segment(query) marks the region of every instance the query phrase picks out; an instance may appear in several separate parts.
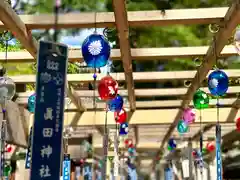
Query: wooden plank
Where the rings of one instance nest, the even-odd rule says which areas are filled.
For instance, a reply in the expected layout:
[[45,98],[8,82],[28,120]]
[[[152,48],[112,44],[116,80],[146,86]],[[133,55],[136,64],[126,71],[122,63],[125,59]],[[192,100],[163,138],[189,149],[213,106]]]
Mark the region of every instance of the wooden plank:
[[[136,96],[141,97],[146,97],[163,96],[185,96],[186,92],[187,92],[187,88],[160,88],[158,89],[135,89],[135,92]],[[93,97],[93,91],[87,90],[77,90],[79,91],[75,91],[77,97]],[[240,86],[230,86],[228,92],[226,93],[231,94],[235,94],[240,92]],[[19,93],[19,96],[22,97],[28,97],[34,92],[27,92],[23,93]],[[126,90],[120,90],[119,93],[121,96],[125,97],[128,95],[128,91]],[[200,88],[204,91],[208,93],[210,93],[208,89],[209,88]],[[96,92],[95,96],[98,97],[98,92]]]
[[[206,24],[219,23],[224,17],[227,11],[228,7],[222,7],[218,8],[208,8],[188,9],[184,9],[166,10],[166,14],[164,17],[161,12],[162,11],[157,10],[147,11],[134,11],[128,12],[128,20],[130,26],[146,26],[153,25],[162,26],[178,24]],[[63,14],[59,15],[58,27],[66,29],[67,28],[88,28],[95,27],[95,25],[100,28],[111,27],[115,27],[115,20],[113,12],[100,12],[96,14],[96,23],[95,20],[95,13],[86,13],[82,12],[80,13],[71,13]],[[54,14],[41,14],[39,15],[20,15],[21,20],[25,23],[28,29],[50,29],[54,27]],[[0,29],[6,29],[6,27],[0,22]]]
[[[29,32],[25,25],[11,7],[7,1],[0,1],[0,19],[9,30],[10,30],[23,46],[25,48],[26,48],[33,58],[36,58],[37,52],[37,45],[36,41],[31,35],[30,30]],[[25,118],[22,117],[25,117],[24,112],[22,114],[17,104],[10,101],[9,101],[6,106],[7,110],[7,114],[10,136],[9,136],[14,144],[19,145],[17,146],[27,147],[26,133],[26,129],[25,124],[26,126]]]
[[6,28],[12,32],[13,32],[14,35],[20,42],[28,51],[34,58],[36,58],[37,50],[37,43],[35,39],[31,36],[31,33],[15,12],[11,7],[7,1],[0,1],[0,19],[6,27]]
[[[240,99],[234,100],[235,99],[231,99],[233,100],[231,105],[232,107],[227,117],[226,122],[234,122],[235,119],[237,114],[240,107]],[[209,124],[205,126],[203,126],[202,132],[203,134],[208,131],[211,130],[212,127],[216,126],[215,122],[214,124]],[[201,134],[201,129],[199,132],[195,134],[192,138],[192,140],[195,140],[199,138]],[[220,99],[219,98],[219,103],[222,104],[220,101],[222,100]],[[230,139],[229,141],[231,141]],[[226,139],[225,140],[226,142]]]
[[[167,59],[170,60],[176,58],[189,58],[200,57],[205,56],[207,51],[209,47],[207,46],[198,46],[194,47],[177,47],[155,48],[133,48],[131,49],[131,53],[132,59],[142,61],[142,60],[146,60],[146,61]],[[18,52],[8,52],[8,63],[15,63],[17,62],[22,63],[26,63],[35,62],[35,60],[28,51],[20,51]],[[83,58],[81,53],[81,49],[70,49],[69,52],[69,61],[74,62],[83,62]],[[224,46],[226,47],[222,50],[221,57],[225,57],[234,55],[238,55],[234,46],[230,45],[228,46]],[[121,60],[121,56],[120,49],[112,49],[111,52],[111,60]],[[0,62],[5,60],[5,54],[4,52],[0,52]]]
[[[182,100],[160,100],[156,101],[136,101],[136,107],[137,109],[152,108],[179,108],[181,105]],[[227,99],[221,99],[220,101],[221,107],[230,106],[234,103],[236,99],[234,98],[231,98]],[[84,98],[81,98],[82,102],[86,110],[94,110],[93,103],[88,99],[87,98],[84,102]],[[24,95],[22,96],[20,96],[15,102],[21,105],[27,105],[28,96]],[[106,108],[106,103],[104,102],[98,102],[97,105],[97,110],[102,110]],[[77,111],[77,110],[76,106],[72,103],[67,107],[66,106],[66,111]],[[209,104],[211,105],[209,106],[215,106],[217,102],[216,99],[211,99]],[[129,105],[125,104],[125,108],[129,108]],[[191,101],[190,106],[191,107],[193,107],[193,103]]]
[[128,98],[130,106],[131,111],[134,111],[136,108],[136,100],[134,88],[133,73],[132,64],[132,60],[130,46],[129,36],[129,32],[128,17],[126,8],[125,4],[127,2],[124,0],[113,0],[113,5],[114,13],[118,35],[120,48],[121,56],[121,57],[123,64],[124,71],[126,83],[128,91]]
[[[178,109],[150,109],[146,110],[138,110],[134,111],[129,122],[131,128],[132,127],[142,125],[165,125],[163,124],[171,125],[173,121],[175,116],[178,112]],[[92,111],[88,111],[84,112],[80,118],[80,119],[77,124],[73,125],[76,126],[89,127],[104,126],[105,124],[105,112],[103,109],[102,111],[98,111],[96,112]],[[215,108],[208,108],[210,109],[205,109],[203,114],[202,117],[202,122],[205,123],[216,123],[216,115],[217,109]],[[219,121],[221,123],[227,123],[226,120],[231,108],[221,108],[221,115]],[[114,119],[114,112],[109,112],[107,116],[107,123],[109,127],[115,127],[116,123]],[[75,114],[75,112],[65,112],[65,118],[69,118],[67,119],[69,120],[64,122],[66,126],[71,124],[71,122]],[[197,110],[196,115],[198,118],[200,112],[198,111]],[[194,122],[197,124],[199,123],[199,119],[198,119]],[[240,112],[238,112],[237,116],[240,116]]]
[[[28,123],[29,119],[29,114],[26,112],[22,110],[24,109],[19,108],[18,104],[11,101],[8,101],[7,105],[6,103],[6,108],[9,131],[11,133],[9,137],[11,142],[16,145],[22,147],[27,147],[27,141],[24,126],[25,123]],[[24,112],[21,112],[22,111]]]
[[[199,87],[201,83],[204,79],[215,63],[217,58],[226,44],[233,31],[239,23],[240,21],[240,13],[239,9],[240,9],[239,3],[240,5],[240,0],[235,0],[225,15],[223,23],[224,25],[216,35],[215,37],[215,41],[213,41],[207,52],[207,53],[202,64],[199,68],[190,87],[189,87],[185,97],[182,103],[182,107],[178,112],[171,126],[166,134],[162,143],[159,151],[162,151],[163,148],[167,140],[168,140],[175,128],[179,119],[181,118],[183,110],[182,109],[187,107],[190,103],[195,92]],[[153,167],[155,167],[155,162]]]
[[[191,80],[194,78],[196,71],[163,71],[161,72],[133,72],[133,77],[135,82],[158,82],[174,80]],[[88,73],[84,74],[69,74],[67,75],[67,79],[69,83],[82,83],[93,82],[92,73]],[[36,79],[36,75],[21,75],[17,76],[10,76],[10,78],[12,78],[16,84],[35,83]],[[240,70],[236,69],[238,70],[224,70],[224,71],[230,78],[236,79],[240,77]],[[120,73],[110,73],[110,74],[113,78],[119,82],[121,82],[125,81],[125,77],[124,73],[118,72]],[[106,75],[102,74],[98,74],[97,77],[97,81],[98,81]],[[240,81],[238,83],[237,80],[235,84],[238,84]],[[211,73],[212,71],[208,72]]]
[[[30,31],[27,28],[16,13],[11,7],[7,1],[0,1],[0,19],[8,29],[9,30],[10,30],[23,46],[32,56],[34,58],[38,57],[37,56],[37,52],[38,46],[37,48],[37,43],[36,39],[33,38]],[[20,143],[22,139],[18,139],[19,137],[18,133],[22,130],[24,133],[25,135],[26,129],[24,126],[23,122],[19,121],[19,123],[22,123],[22,126],[13,126],[11,130],[12,135],[11,135],[13,139],[16,143]],[[19,115],[20,117],[17,118],[21,118],[20,113]],[[75,97],[71,96],[73,100],[73,98]],[[10,117],[9,122],[11,119]]]

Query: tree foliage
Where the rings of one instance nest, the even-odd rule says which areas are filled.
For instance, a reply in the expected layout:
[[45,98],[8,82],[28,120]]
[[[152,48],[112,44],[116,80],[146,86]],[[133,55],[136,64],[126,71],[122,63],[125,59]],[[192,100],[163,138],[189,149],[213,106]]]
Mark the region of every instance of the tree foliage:
[[[212,35],[209,31],[207,25],[174,25],[172,26],[162,26],[160,27],[156,26],[148,27],[130,28],[130,43],[132,48],[155,47],[191,46],[208,45],[212,39]],[[211,7],[228,6],[228,0],[201,0],[197,1],[181,0],[127,0],[127,7],[128,11],[151,10],[177,9],[184,8],[194,8]],[[185,58],[187,59],[181,59],[177,58],[173,60],[166,59],[165,60],[157,61],[148,61],[148,59],[145,61],[137,62],[133,60],[133,65],[134,71],[153,71],[162,70],[166,71],[171,70],[189,70],[196,69],[193,59]],[[109,11],[113,11],[112,0],[62,0],[62,4],[60,10],[61,13],[78,12]],[[53,1],[45,0],[27,0],[19,2],[16,7],[18,13],[30,14],[53,13]],[[110,42],[116,42],[113,48],[119,48],[118,40],[115,29],[112,29],[106,34]],[[33,35],[38,39],[45,36],[45,39],[51,40],[52,35],[50,31],[46,30],[47,31],[33,31]],[[34,73],[34,71],[30,70],[32,65],[24,65],[27,69],[22,68],[13,72],[22,73]],[[79,72],[79,68],[70,63],[68,73],[75,73]],[[119,61],[113,63],[117,72],[123,71],[122,63]],[[71,29],[66,31],[71,34],[75,34],[81,32],[82,29]],[[22,47],[18,45],[14,46],[9,46],[9,51],[14,51],[18,50]],[[4,44],[0,42],[0,51],[5,51]],[[12,67],[18,67],[23,65],[14,66]],[[61,37],[64,33],[60,33]],[[229,65],[230,69],[233,66]]]

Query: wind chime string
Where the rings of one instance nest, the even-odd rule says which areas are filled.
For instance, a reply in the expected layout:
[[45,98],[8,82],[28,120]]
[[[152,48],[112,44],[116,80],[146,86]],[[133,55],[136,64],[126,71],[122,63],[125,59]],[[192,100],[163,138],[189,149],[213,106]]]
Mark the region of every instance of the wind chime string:
[[[217,170],[217,178],[218,180],[222,180],[222,166],[221,149],[221,126],[219,121],[220,115],[220,111],[219,107],[220,109],[219,99],[219,95],[217,95],[217,105],[216,103],[217,109],[217,115],[216,132],[216,154]],[[214,36],[214,55],[216,59],[216,70],[218,70],[218,60],[217,62],[218,56],[216,48],[217,44],[216,43],[216,36]]]
[[57,41],[59,32],[58,29],[58,23],[59,15],[59,11],[61,4],[61,0],[55,0],[54,12],[55,16],[54,31],[53,39],[56,43]]
[[[217,45],[216,42],[216,38],[215,35],[213,41],[214,39],[214,55],[216,59],[215,58],[216,64],[215,62],[216,66],[215,64],[215,70],[218,70],[218,59],[217,55],[216,46]],[[217,96],[217,101],[216,105],[217,109],[217,125],[219,125],[219,112],[220,114],[219,109],[220,104],[219,101],[219,96]]]
[[[200,102],[199,113],[200,129],[199,145],[200,147],[198,148],[200,148],[198,152],[197,150],[198,157],[196,162],[199,167],[201,176],[201,179],[203,179],[203,169],[202,171],[203,165],[202,157],[203,147],[203,138],[202,123],[202,106],[203,106],[205,105],[201,103],[203,102]],[[199,67],[202,64],[197,62],[196,63],[198,68],[197,71],[197,82],[199,83],[199,87],[198,92],[200,88],[200,79],[199,74],[200,76]],[[200,60],[198,59],[197,59],[195,60]]]
[[[200,150],[201,154],[203,150],[203,138],[202,123],[202,108],[201,106],[199,110],[200,116],[199,114],[200,128],[200,137],[199,140]],[[198,64],[197,62],[197,68],[198,66],[197,73],[197,80],[199,84],[199,90],[200,88],[200,78],[199,75],[200,77],[199,66],[202,64],[200,63]],[[196,61],[198,60],[200,59],[196,59]],[[202,105],[203,104],[199,105],[202,106]]]
[[[93,84],[93,101],[94,117],[94,125],[92,131],[93,132],[94,130],[94,126],[96,129],[96,116],[97,118],[96,114],[97,110],[96,95],[97,81],[97,77],[96,64],[94,64],[94,68],[93,81],[94,79]],[[92,158],[95,159],[95,153],[93,147],[94,149],[93,144],[92,142],[92,144]],[[94,165],[94,161],[92,164],[92,172],[95,171]]]
[[[6,134],[7,122],[6,118],[7,120],[6,113],[6,98],[4,94],[3,97],[0,98],[3,98],[3,104],[1,104],[1,105],[3,116],[2,124],[1,129],[1,177],[5,176],[4,175],[5,159],[5,154],[6,138]],[[5,44],[5,64],[7,64],[8,58],[8,43],[10,39],[9,40],[7,36],[8,34],[9,33],[4,34],[6,35]]]

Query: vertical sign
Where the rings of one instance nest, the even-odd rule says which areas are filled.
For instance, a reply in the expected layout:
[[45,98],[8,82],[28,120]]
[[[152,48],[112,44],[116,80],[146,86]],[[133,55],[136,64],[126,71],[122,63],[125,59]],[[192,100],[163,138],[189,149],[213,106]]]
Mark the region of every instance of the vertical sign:
[[70,154],[64,154],[64,159],[62,169],[62,174],[63,180],[70,180],[71,174],[71,165]]
[[31,126],[28,142],[28,147],[26,153],[25,165],[25,169],[30,169],[31,163],[31,154],[32,140],[32,128]]
[[221,127],[218,123],[216,126],[216,154],[217,170],[217,180],[222,180],[222,166],[221,151]]
[[165,171],[165,180],[173,180],[173,172],[172,168],[166,168]]
[[33,129],[32,152],[32,160],[30,178],[32,180],[59,180],[62,161],[61,162],[62,140],[63,121],[64,115],[64,107],[65,87],[66,83],[67,61],[67,46],[64,45],[41,41],[40,44],[38,58],[37,76],[36,83],[36,99],[35,114]]

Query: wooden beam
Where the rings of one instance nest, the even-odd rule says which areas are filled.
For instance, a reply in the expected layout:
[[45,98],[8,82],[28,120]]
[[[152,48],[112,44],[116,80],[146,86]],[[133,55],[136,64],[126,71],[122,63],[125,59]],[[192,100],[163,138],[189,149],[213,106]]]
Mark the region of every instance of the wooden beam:
[[[171,125],[174,119],[174,115],[178,114],[178,109],[160,109],[156,110],[137,110],[133,113],[131,118],[129,122],[130,126],[143,125],[161,125],[166,124]],[[105,122],[105,111],[87,111],[83,113],[78,122],[75,126],[93,127],[98,126],[104,126]],[[211,108],[204,110],[204,112],[202,118],[202,122],[205,123],[212,123],[216,122],[216,108]],[[221,108],[221,111],[220,122],[223,123],[226,121],[229,112],[230,112],[231,108]],[[109,111],[107,117],[108,121],[107,125],[115,127],[116,124],[114,118],[114,113]],[[66,112],[65,115],[67,119],[68,117],[68,121],[69,122],[65,121],[65,125],[72,125],[71,122],[72,121],[75,114],[74,112]],[[196,116],[199,116],[199,112],[196,112]],[[240,116],[240,112],[238,112],[237,116]],[[196,120],[196,123],[199,123],[199,120]]]
[[[214,40],[209,48],[201,66],[199,68],[190,87],[189,87],[185,97],[182,103],[182,107],[178,112],[171,126],[166,134],[162,143],[159,151],[163,151],[162,150],[165,144],[171,135],[175,128],[179,119],[181,118],[183,110],[183,108],[186,108],[190,103],[195,92],[199,87],[201,83],[205,78],[208,73],[211,69],[216,61],[216,59],[220,54],[222,50],[227,43],[228,39],[232,34],[233,30],[236,28],[240,21],[240,10],[239,12],[240,6],[240,0],[234,0],[233,4],[231,6],[228,10],[226,14],[222,23],[224,28],[220,28],[220,31],[215,35]],[[153,167],[155,167],[155,162]]]
[[[234,122],[234,120],[236,117],[238,110],[240,106],[240,101],[239,99],[235,100],[233,98],[234,102],[233,100],[231,107],[232,105],[232,107],[227,117],[226,122]],[[216,127],[216,123],[212,123],[214,124],[209,124],[204,126],[203,129],[201,130],[193,136],[191,139],[194,140],[198,139],[200,137],[201,133],[201,131],[202,131],[203,134],[208,131],[212,129],[215,125]],[[222,104],[221,101],[220,103],[221,99],[219,99],[219,104],[221,105]]]
[[230,112],[231,113],[229,113],[226,121],[229,122],[234,122],[234,118],[235,119],[239,109],[240,103],[240,99],[238,99],[232,104],[232,108]]
[[[153,25],[162,26],[180,24],[206,24],[219,23],[224,17],[227,11],[228,7],[222,7],[218,8],[209,8],[187,9],[182,9],[166,10],[166,14],[164,17],[161,12],[162,11],[157,10],[147,11],[134,11],[128,12],[128,20],[130,26],[148,26]],[[100,12],[96,14],[96,22],[95,19],[95,13],[86,13],[83,12],[79,13],[74,13],[60,14],[59,16],[58,27],[66,29],[67,28],[89,28],[97,26],[99,28],[111,27],[115,27],[115,20],[113,12]],[[55,23],[53,14],[42,14],[38,15],[19,15],[24,24],[30,29],[49,29],[53,28]],[[6,29],[7,27],[0,23],[0,29]]]
[[[187,91],[187,88],[160,88],[158,89],[135,89],[135,93],[137,97],[146,97],[163,96],[184,96]],[[89,90],[78,90],[76,91],[75,92],[76,98],[79,97],[93,97],[93,92]],[[235,94],[240,92],[240,86],[230,86],[228,92],[226,93],[231,94]],[[19,95],[19,97],[25,97],[25,98],[29,97],[32,92],[28,92],[24,93],[18,93]],[[126,90],[120,90],[119,93],[121,96],[126,97],[128,93],[128,91]],[[209,88],[203,88],[201,89],[207,93],[210,93],[208,89]],[[98,97],[98,93],[96,92],[95,96]]]
[[[37,48],[37,43],[36,39],[32,38],[31,31],[30,32],[27,28],[16,13],[7,2],[8,1],[0,1],[0,19],[8,29],[9,30],[10,30],[19,41],[26,49],[32,56],[34,58],[38,57],[37,56],[37,52],[38,46]],[[19,130],[19,129],[16,128],[20,126],[15,126],[15,130],[13,127],[11,130],[13,138],[16,142],[21,142],[21,139],[17,139],[18,137],[19,136],[14,136],[14,134],[17,134]],[[24,127],[23,122],[20,121],[22,124],[23,125],[21,129],[26,133],[26,129]],[[21,118],[20,114],[19,115]]]
[[36,58],[37,50],[37,43],[35,39],[31,36],[31,33],[15,12],[11,7],[8,2],[3,0],[4,1],[0,1],[0,19],[6,27],[7,29],[11,31],[14,35],[33,57]]
[[223,150],[227,149],[226,150],[230,148],[230,150],[232,146],[235,141],[239,140],[240,136],[240,135],[239,131],[235,130],[232,131],[226,134],[222,137],[222,146]]
[[[80,113],[85,111],[86,110],[83,104],[82,103],[81,99],[78,98],[75,92],[75,91],[72,90],[72,86],[71,88],[69,84],[67,88],[66,87],[67,94],[71,101],[73,103]],[[67,106],[69,106],[68,103]]]
[[[159,60],[166,60],[166,59],[170,60],[176,58],[188,58],[201,57],[205,56],[207,51],[209,47],[207,46],[198,46],[194,47],[177,47],[155,48],[132,48],[131,51],[132,60],[142,61],[142,60],[146,61]],[[8,63],[25,63],[36,62],[35,60],[29,52],[25,51],[21,51],[17,52],[8,52]],[[69,52],[69,61],[74,62],[83,62],[83,58],[81,53],[81,49],[70,49]],[[227,46],[222,50],[221,57],[226,57],[234,55],[238,55],[234,46],[230,45],[228,46]],[[121,60],[121,56],[120,49],[112,49],[111,52],[111,60]],[[4,52],[0,52],[0,62],[5,60],[5,54]]]
[[134,111],[136,108],[136,104],[135,100],[136,100],[135,94],[134,87],[132,64],[131,50],[130,49],[129,32],[128,17],[126,8],[125,4],[125,0],[113,0],[113,6],[115,19],[116,23],[116,27],[118,32],[119,43],[120,47],[121,57],[123,64],[124,71],[128,92],[128,97],[131,111]]
[[[223,145],[225,145],[221,147],[225,148],[228,148],[230,144],[231,144],[237,140],[239,139],[239,132],[236,130],[234,130],[228,133],[223,136]],[[226,122],[235,122],[236,117],[238,117],[240,117],[236,115],[238,115],[238,112],[240,103],[240,99],[237,99],[232,105],[232,107],[227,117]]]
[[[0,19],[4,24],[14,35],[20,42],[28,51],[32,56],[34,58],[36,58],[37,50],[37,45],[36,40],[32,37],[30,32],[15,12],[11,7],[7,1],[0,1]],[[23,147],[27,147],[26,132],[26,125],[25,118],[22,119],[21,113],[19,108],[17,104],[13,102],[10,101],[7,105],[8,106],[7,117],[9,127],[10,137],[11,141],[16,145]]]
[[[133,73],[133,77],[135,82],[152,82],[178,80],[191,80],[194,78],[196,71],[164,71],[160,72],[135,72]],[[92,73],[86,73],[82,74],[69,74],[67,75],[67,79],[69,83],[80,83],[93,82]],[[16,84],[36,83],[36,76],[34,75],[20,75],[16,76],[10,76]],[[236,79],[240,77],[240,70],[236,69],[237,70],[225,70],[223,71],[227,74],[230,79]],[[119,82],[123,82],[125,81],[125,77],[124,73],[118,72],[120,73],[110,73],[110,74],[113,78]],[[102,74],[98,74],[97,78],[97,82],[98,81],[106,75]],[[239,85],[239,82],[234,83]],[[212,72],[211,70],[209,73]],[[206,77],[207,78],[208,74]]]

